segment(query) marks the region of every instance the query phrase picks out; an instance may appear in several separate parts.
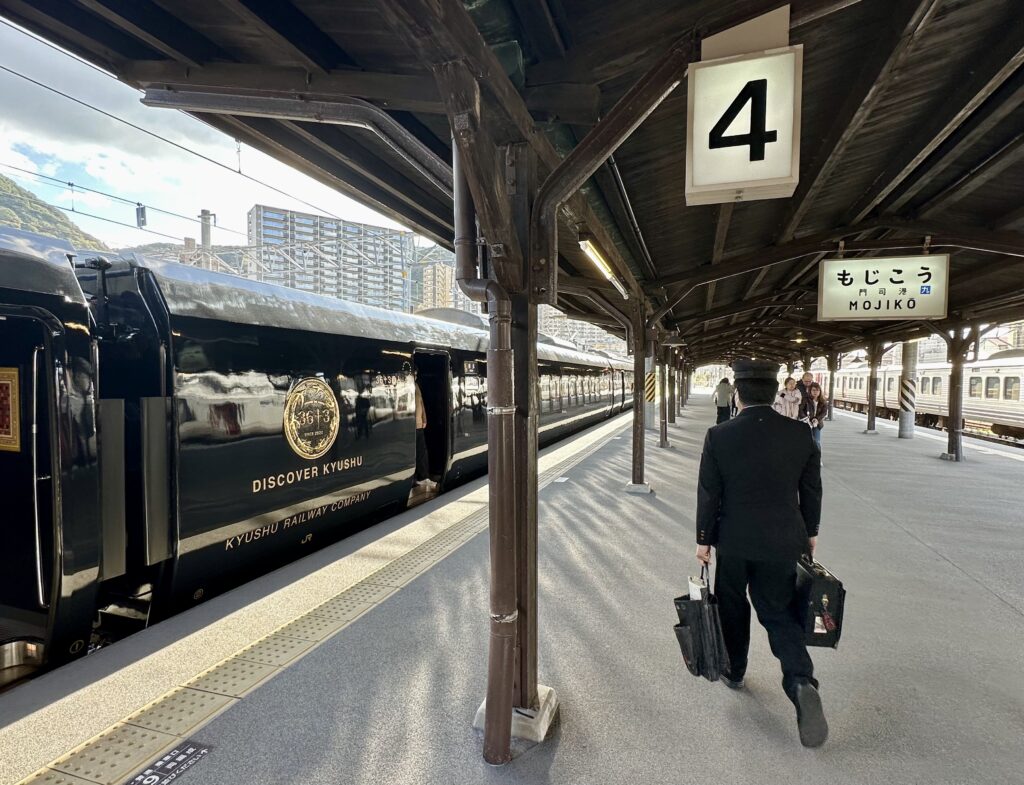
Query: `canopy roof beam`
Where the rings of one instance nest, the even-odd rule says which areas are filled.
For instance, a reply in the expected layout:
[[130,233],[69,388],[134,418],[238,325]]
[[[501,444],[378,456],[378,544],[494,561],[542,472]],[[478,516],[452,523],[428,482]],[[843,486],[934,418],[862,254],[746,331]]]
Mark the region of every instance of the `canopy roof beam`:
[[227,53],[207,38],[150,0],[78,0],[79,4],[119,29],[138,39],[162,54],[192,66],[198,66],[210,60],[230,59]]
[[216,0],[220,5],[228,9],[247,22],[259,28],[261,32],[285,47],[304,65],[311,71],[325,74],[340,66],[359,67],[357,63],[329,36],[316,24],[301,12],[288,0]]
[[854,83],[848,91],[841,107],[833,120],[828,134],[823,141],[809,170],[801,174],[799,185],[791,200],[778,242],[788,242],[793,238],[802,220],[832,176],[843,155],[883,98],[890,84],[899,72],[899,66],[914,46],[919,32],[934,15],[943,0],[905,0],[894,4],[895,8],[885,21],[873,49],[862,65]]
[[848,209],[844,223],[855,224],[863,221],[931,155],[1024,64],[1024,14],[1014,12],[1007,24],[999,28],[997,40],[992,41],[985,59],[967,72],[959,88],[952,95],[938,94],[936,98],[936,108],[919,133],[913,136],[899,149],[873,181],[874,185]]

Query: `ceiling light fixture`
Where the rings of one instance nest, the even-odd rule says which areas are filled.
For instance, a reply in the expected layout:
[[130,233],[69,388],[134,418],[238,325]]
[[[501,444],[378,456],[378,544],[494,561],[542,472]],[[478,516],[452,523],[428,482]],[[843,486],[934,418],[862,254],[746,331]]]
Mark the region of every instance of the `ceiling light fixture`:
[[583,240],[579,242],[580,248],[604,276],[625,300],[629,299],[628,292],[615,275],[608,264],[592,242],[589,240]]

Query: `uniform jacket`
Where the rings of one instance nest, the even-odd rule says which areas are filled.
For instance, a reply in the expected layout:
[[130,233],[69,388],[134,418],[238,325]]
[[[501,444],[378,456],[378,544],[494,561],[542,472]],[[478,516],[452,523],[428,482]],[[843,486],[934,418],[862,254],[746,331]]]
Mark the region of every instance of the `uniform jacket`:
[[697,544],[716,545],[720,552],[740,558],[761,561],[787,561],[796,559],[807,550],[807,539],[818,534],[821,509],[820,453],[806,424],[784,417],[766,405],[745,408],[732,420],[710,428],[706,435],[699,472],[697,512]]
[[783,390],[777,395],[773,404],[773,408],[781,414],[791,419],[798,419],[800,415],[800,408],[803,401],[803,397],[799,391],[795,389],[793,390]]
[[734,390],[731,384],[720,384],[716,386],[714,397],[716,406],[721,407],[726,407],[730,405],[730,400]]
[[803,400],[800,409],[800,420],[806,420],[809,425],[811,420],[817,420],[817,426],[811,426],[822,430],[824,423],[824,419],[827,413],[827,404],[820,396],[816,404],[812,398],[808,397]]

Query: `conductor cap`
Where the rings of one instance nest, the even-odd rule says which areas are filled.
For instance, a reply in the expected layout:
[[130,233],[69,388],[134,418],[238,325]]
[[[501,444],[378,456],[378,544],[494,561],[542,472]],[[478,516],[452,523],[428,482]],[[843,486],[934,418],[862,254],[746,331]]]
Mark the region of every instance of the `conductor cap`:
[[734,379],[739,380],[752,379],[777,380],[779,365],[773,361],[763,360],[743,359],[734,361],[732,366],[734,373]]

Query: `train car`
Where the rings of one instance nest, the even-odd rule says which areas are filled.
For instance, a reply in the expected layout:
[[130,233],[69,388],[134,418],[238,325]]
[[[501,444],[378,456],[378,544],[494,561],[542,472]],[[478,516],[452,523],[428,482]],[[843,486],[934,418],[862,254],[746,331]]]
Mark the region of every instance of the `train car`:
[[[966,363],[964,367],[963,415],[966,427],[1013,439],[1024,439],[1024,404],[1021,400],[1021,381],[1024,376],[1024,350],[1008,350],[996,353],[985,360]],[[949,381],[950,367],[948,363],[921,363],[917,369],[916,421],[924,426],[946,428],[949,410]],[[836,376],[835,403],[838,407],[866,412],[870,369],[866,363],[858,362],[840,370]],[[898,419],[901,366],[879,368],[876,415],[892,419]]]
[[[137,257],[78,257],[51,239],[0,229],[0,453],[7,501],[0,587],[0,684],[85,654],[90,648],[147,626],[407,507],[414,480],[416,385],[425,401],[429,472],[443,490],[486,470],[487,332],[479,329],[349,303],[173,263],[157,263]],[[542,342],[538,347],[541,445],[597,422],[631,405],[631,364]]]

